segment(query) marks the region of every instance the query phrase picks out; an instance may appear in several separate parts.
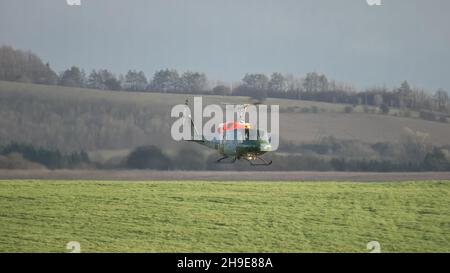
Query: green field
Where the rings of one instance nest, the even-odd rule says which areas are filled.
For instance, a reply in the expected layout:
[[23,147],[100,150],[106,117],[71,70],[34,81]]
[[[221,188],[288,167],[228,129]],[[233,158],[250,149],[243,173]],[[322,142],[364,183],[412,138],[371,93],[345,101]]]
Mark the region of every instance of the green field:
[[66,181],[50,180],[2,180],[0,186],[0,252],[66,252],[66,244],[70,241],[79,241],[82,252],[367,252],[366,243],[375,240],[381,244],[381,252],[450,252],[450,181],[394,182],[369,183],[347,182],[207,182],[203,181],[179,182],[157,181],[141,182]]

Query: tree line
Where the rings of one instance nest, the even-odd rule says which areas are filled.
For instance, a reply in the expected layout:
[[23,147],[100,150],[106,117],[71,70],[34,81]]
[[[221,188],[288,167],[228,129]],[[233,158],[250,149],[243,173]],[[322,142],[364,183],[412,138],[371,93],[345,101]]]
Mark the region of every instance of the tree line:
[[388,113],[390,107],[423,111],[450,113],[450,99],[447,91],[440,89],[433,94],[422,89],[412,87],[407,81],[403,81],[399,87],[389,89],[384,86],[375,86],[359,92],[350,84],[328,79],[325,75],[315,72],[308,73],[303,77],[296,77],[275,72],[268,76],[262,73],[245,74],[240,83],[232,87],[226,84],[211,85],[205,73],[187,71],[180,74],[176,69],[162,69],[155,72],[151,78],[147,77],[143,71],[130,70],[124,75],[117,75],[106,69],[93,70],[88,74],[77,66],[73,66],[58,74],[53,71],[48,63],[44,64],[41,59],[33,53],[15,49],[8,46],[1,46],[0,51],[0,80],[27,82],[85,88],[111,90],[173,93],[206,94],[248,96],[263,101],[266,97],[294,99],[358,105],[363,105],[379,107],[383,113]]
[[48,149],[40,147],[34,147],[33,145],[21,143],[11,142],[9,145],[0,146],[0,169],[5,168],[15,169],[16,168],[22,168],[25,166],[33,166],[28,163],[37,163],[49,169],[78,168],[87,166],[91,163],[86,152],[83,151],[79,152],[63,153],[56,149]]
[[[86,168],[109,169],[142,169],[175,170],[248,170],[271,171],[277,170],[292,171],[363,171],[367,172],[420,171],[450,171],[450,161],[444,153],[442,148],[434,147],[429,151],[418,161],[394,161],[387,159],[334,157],[330,158],[321,157],[309,154],[297,154],[285,155],[271,154],[270,158],[274,160],[274,164],[268,167],[259,168],[250,166],[247,162],[238,161],[234,164],[216,164],[217,154],[206,155],[188,147],[178,151],[175,155],[167,155],[165,151],[155,146],[141,146],[131,151],[129,155],[122,161],[115,164],[93,163],[85,152],[63,153],[56,149],[47,149],[26,144],[13,142],[0,148],[0,169],[74,169]],[[319,150],[326,147],[316,146]],[[387,145],[381,143],[375,145]],[[308,147],[299,147],[303,149]]]
[[[184,153],[180,152],[175,156],[169,156],[162,150],[155,146],[143,146],[135,149],[127,156],[120,166],[121,168],[134,169],[184,170],[231,170],[286,171],[352,171],[375,172],[397,172],[420,171],[450,171],[450,161],[446,156],[441,148],[435,147],[428,151],[420,161],[395,161],[383,158],[379,159],[369,158],[355,158],[333,157],[329,158],[310,154],[297,154],[281,155],[273,152],[269,157],[275,162],[271,166],[265,167],[254,167],[243,161],[238,161],[234,164],[217,164],[217,154],[206,156],[199,153]],[[382,143],[378,145],[383,145],[386,143]]]
[[44,64],[38,56],[29,51],[17,50],[9,46],[2,46],[0,49],[0,80],[24,82],[53,85],[58,83],[58,76],[50,67],[49,63]]
[[320,141],[312,143],[282,143],[279,149],[280,153],[274,152],[266,156],[274,161],[270,167],[257,168],[250,166],[246,161],[238,161],[234,164],[219,164],[215,162],[219,156],[215,152],[201,153],[195,146],[187,145],[180,150],[168,153],[163,149],[156,146],[140,146],[131,151],[120,166],[124,168],[135,169],[157,169],[166,170],[170,169],[193,170],[273,170],[297,171],[301,170],[316,171],[375,171],[379,172],[410,171],[450,171],[450,146],[446,145],[442,146],[433,145],[428,139],[430,134],[405,128],[400,142],[396,143],[385,142],[367,143],[355,140],[344,140],[331,137],[324,137]]

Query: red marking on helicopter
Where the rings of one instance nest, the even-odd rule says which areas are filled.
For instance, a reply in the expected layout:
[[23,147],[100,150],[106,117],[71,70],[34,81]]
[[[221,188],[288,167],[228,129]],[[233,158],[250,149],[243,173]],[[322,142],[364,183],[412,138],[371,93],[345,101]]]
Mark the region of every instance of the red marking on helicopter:
[[251,124],[250,123],[234,122],[226,122],[228,123],[223,123],[219,124],[217,131],[220,133],[230,130],[241,129],[249,129],[251,128]]

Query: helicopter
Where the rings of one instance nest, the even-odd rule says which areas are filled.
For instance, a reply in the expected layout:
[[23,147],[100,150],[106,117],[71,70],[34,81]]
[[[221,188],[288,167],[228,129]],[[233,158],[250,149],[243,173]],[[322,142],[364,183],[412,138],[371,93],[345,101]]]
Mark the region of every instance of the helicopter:
[[[258,129],[253,129],[250,123],[245,123],[245,114],[250,104],[237,105],[240,107],[239,114],[240,118],[239,122],[231,121],[219,124],[216,135],[211,140],[207,140],[203,135],[198,139],[192,138],[184,141],[193,142],[217,150],[222,157],[216,160],[217,163],[234,163],[238,160],[246,160],[253,166],[268,166],[272,164],[272,160],[267,160],[261,157],[265,153],[272,151],[272,147],[266,131]],[[190,120],[191,135],[195,134],[199,135],[195,127],[194,122],[190,115],[186,115],[186,110],[183,114],[183,119]],[[188,103],[188,99],[185,100],[186,109],[189,107]],[[250,136],[256,136],[256,139],[251,139]]]

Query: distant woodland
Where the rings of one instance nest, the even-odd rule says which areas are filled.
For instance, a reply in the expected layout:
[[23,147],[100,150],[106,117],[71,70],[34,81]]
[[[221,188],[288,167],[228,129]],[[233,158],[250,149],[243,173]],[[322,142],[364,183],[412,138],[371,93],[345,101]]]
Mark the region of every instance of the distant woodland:
[[9,46],[1,46],[0,51],[0,80],[96,89],[104,90],[193,94],[209,94],[247,96],[262,100],[268,97],[275,98],[283,98],[346,104],[373,106],[378,107],[381,112],[386,113],[393,107],[421,111],[424,118],[433,119],[443,118],[435,113],[442,113],[446,115],[450,113],[450,99],[447,91],[442,89],[431,91],[411,87],[407,81],[403,81],[400,86],[390,89],[383,86],[376,86],[363,90],[356,90],[351,83],[344,83],[329,79],[324,75],[313,71],[302,77],[287,75],[275,72],[270,75],[249,73],[243,76],[241,82],[231,87],[227,84],[211,84],[205,73],[188,71],[181,73],[174,69],[163,69],[154,73],[152,77],[147,77],[143,71],[130,70],[124,75],[117,75],[107,69],[100,69],[87,72],[77,66],[73,66],[59,73],[54,72],[48,63],[44,63],[35,53],[15,49]]

